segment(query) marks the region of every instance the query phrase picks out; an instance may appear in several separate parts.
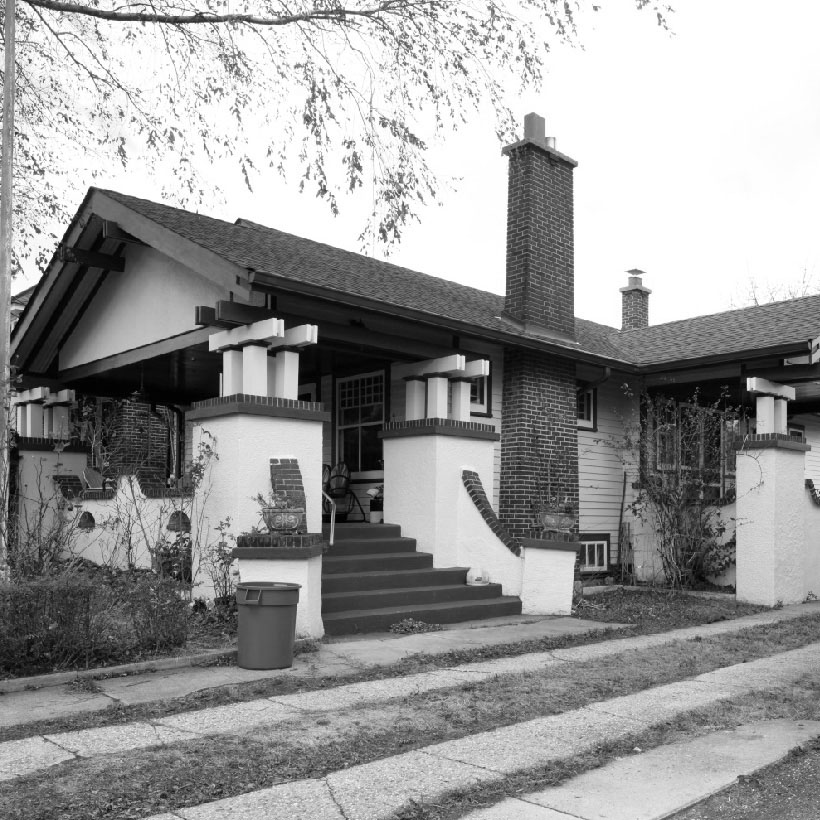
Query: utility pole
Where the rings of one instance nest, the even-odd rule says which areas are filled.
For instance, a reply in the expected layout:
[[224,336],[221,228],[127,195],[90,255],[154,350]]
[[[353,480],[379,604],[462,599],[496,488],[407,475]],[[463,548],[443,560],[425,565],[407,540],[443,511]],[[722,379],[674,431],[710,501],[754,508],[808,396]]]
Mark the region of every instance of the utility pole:
[[8,528],[10,456],[9,445],[9,421],[10,389],[9,350],[12,243],[12,219],[14,116],[15,79],[15,0],[5,0],[4,34],[5,38],[5,68],[3,88],[2,155],[0,159],[0,471],[0,503],[0,577],[6,574],[8,563]]

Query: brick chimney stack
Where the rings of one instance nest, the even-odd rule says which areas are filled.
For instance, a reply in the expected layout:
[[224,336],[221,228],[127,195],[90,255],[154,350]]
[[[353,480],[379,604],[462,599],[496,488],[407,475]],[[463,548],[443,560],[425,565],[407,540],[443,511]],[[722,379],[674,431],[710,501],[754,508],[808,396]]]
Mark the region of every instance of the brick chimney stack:
[[555,139],[545,137],[545,119],[532,112],[525,117],[524,139],[503,148],[502,153],[509,157],[506,279],[506,312],[529,330],[561,338],[574,339],[574,267],[573,170],[578,163],[555,150]]
[[638,269],[632,269],[626,272],[629,274],[628,285],[620,289],[622,296],[622,330],[633,330],[648,327],[649,323],[649,296],[651,290],[643,286],[641,277],[646,273]]

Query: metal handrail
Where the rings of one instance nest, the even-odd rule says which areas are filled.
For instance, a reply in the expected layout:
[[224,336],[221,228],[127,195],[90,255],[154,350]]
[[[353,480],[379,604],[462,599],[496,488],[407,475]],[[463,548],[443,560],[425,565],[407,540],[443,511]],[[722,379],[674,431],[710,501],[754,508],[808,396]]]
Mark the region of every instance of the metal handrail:
[[333,498],[322,489],[322,496],[330,503],[331,507],[330,533],[329,542],[329,548],[334,545],[335,526],[336,508],[336,504]]

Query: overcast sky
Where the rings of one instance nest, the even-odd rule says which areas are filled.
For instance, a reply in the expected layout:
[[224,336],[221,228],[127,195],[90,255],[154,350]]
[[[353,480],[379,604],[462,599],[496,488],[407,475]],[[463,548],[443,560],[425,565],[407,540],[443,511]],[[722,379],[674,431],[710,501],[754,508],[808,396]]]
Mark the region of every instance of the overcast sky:
[[[771,283],[800,281],[805,270],[820,285],[820,46],[820,3],[815,0],[677,0],[669,34],[658,27],[652,15],[635,12],[633,0],[605,0],[603,10],[581,25],[582,48],[557,47],[547,59],[548,71],[542,93],[512,103],[522,116],[532,110],[547,118],[547,134],[556,137],[558,149],[579,161],[575,174],[576,315],[619,327],[620,289],[626,282],[626,269],[636,267],[648,272],[643,283],[652,289],[649,320],[653,324],[721,310],[747,300],[752,280],[764,289]],[[407,229],[402,246],[391,256],[395,263],[503,294],[507,167],[490,123],[477,120],[435,149],[434,166],[461,178],[456,192],[443,192],[443,203],[424,212],[422,224]],[[227,190],[227,205],[212,214],[230,219],[242,216],[310,238],[358,251],[359,218],[333,218],[322,205],[278,179],[252,196],[240,188]],[[99,183],[151,198],[150,180],[114,178]]]

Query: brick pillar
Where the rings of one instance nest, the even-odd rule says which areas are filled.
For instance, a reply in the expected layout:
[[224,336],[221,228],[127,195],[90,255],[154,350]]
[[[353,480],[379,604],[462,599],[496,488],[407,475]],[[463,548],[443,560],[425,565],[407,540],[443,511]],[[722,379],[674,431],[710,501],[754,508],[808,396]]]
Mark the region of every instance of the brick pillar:
[[[306,497],[298,460],[294,458],[270,458],[271,489],[275,492],[286,492],[294,507],[306,508]],[[306,525],[304,520],[298,529],[299,534],[307,532]]]
[[574,363],[534,351],[507,349],[504,356],[503,390],[504,402],[502,416],[499,515],[501,522],[514,536],[523,537],[535,526],[534,505],[538,500],[539,484],[548,468],[551,472],[552,491],[577,507],[579,496],[578,482],[577,401],[575,368]]
[[168,468],[168,422],[164,419],[146,403],[124,399],[116,409],[111,432],[109,460],[106,475],[115,478],[122,475],[137,475],[140,483],[146,486],[165,486]]
[[643,286],[641,278],[644,272],[637,269],[628,270],[629,277],[627,286],[620,289],[622,296],[622,330],[630,330],[648,327],[649,321],[649,297],[651,290]]
[[554,140],[544,137],[544,119],[532,113],[525,118],[525,139],[503,148],[503,153],[509,157],[506,279],[506,312],[523,323],[547,330],[558,336],[571,338],[575,336],[574,309],[574,257],[573,170],[577,163],[554,149]]

